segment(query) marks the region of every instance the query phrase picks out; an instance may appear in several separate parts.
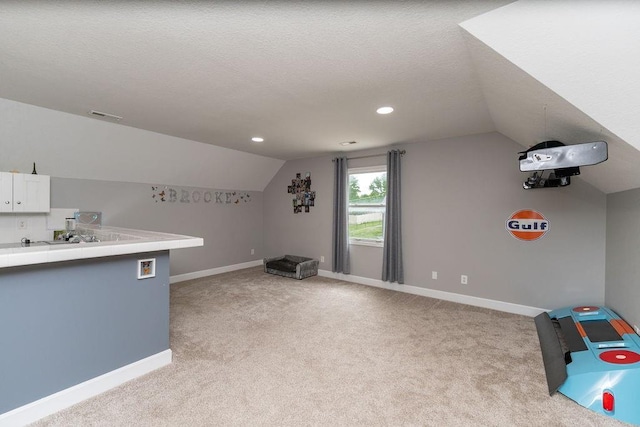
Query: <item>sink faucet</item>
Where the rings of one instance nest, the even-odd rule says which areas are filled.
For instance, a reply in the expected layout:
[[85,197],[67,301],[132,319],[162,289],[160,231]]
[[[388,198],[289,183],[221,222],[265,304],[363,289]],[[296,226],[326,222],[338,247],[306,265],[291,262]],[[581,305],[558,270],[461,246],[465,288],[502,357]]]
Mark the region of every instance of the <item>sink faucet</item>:
[[82,238],[81,236],[76,234],[68,233],[69,235],[68,241],[72,243],[78,243],[84,240]]
[[74,235],[76,234],[71,231],[67,231],[66,233],[60,234],[58,235],[56,239],[59,240],[69,241]]

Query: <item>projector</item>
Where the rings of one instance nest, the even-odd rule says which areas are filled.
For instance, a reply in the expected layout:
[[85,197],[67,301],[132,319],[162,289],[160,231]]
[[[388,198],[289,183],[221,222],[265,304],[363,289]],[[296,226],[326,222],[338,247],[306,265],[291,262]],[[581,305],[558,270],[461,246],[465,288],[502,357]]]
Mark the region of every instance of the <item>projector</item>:
[[[607,142],[600,141],[570,145],[566,145],[558,141],[545,141],[535,145],[528,150],[520,152],[519,163],[521,172],[534,172],[523,184],[524,189],[559,187],[570,185],[570,176],[580,175],[580,166],[594,165],[606,161],[608,157]],[[551,171],[545,178],[544,171]]]

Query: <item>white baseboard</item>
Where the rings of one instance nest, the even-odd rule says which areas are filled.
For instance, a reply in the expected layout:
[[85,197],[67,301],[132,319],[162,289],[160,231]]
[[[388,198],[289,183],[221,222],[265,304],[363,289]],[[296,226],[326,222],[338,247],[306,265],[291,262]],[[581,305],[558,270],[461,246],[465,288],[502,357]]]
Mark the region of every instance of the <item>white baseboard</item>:
[[176,283],[188,280],[200,278],[219,274],[252,267],[258,266],[263,264],[263,259],[253,261],[216,268],[177,275],[170,277],[170,283]]
[[34,422],[40,419],[104,392],[159,368],[171,364],[173,352],[169,349],[161,352],[76,385],[0,415],[0,426],[5,427],[23,426]]
[[400,285],[396,283],[391,283],[380,280],[363,277],[331,272],[326,270],[319,270],[318,273],[321,276],[375,287],[398,291],[423,296],[469,305],[533,317],[543,312],[549,310],[544,309],[488,299],[431,289],[409,285]]

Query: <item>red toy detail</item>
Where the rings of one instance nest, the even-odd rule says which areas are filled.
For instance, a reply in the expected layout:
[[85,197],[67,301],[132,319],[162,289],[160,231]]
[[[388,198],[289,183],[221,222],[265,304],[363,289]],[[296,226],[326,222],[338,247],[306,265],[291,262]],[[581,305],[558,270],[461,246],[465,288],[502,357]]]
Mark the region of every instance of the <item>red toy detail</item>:
[[640,354],[632,351],[626,350],[612,350],[603,352],[599,355],[600,359],[606,362],[616,364],[630,364],[640,362]]
[[580,306],[578,307],[574,307],[573,310],[575,312],[581,313],[582,312],[586,312],[597,311],[601,308],[600,307],[594,306]]

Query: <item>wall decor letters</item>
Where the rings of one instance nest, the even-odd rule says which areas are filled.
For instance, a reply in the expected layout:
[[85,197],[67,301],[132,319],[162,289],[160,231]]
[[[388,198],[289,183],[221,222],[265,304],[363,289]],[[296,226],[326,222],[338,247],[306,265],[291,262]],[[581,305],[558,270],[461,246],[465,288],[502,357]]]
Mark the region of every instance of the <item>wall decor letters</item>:
[[220,191],[201,189],[186,189],[178,187],[160,186],[152,186],[152,199],[157,203],[161,202],[188,204],[195,203],[201,203],[208,204],[212,203],[219,204],[237,204],[251,202],[251,196],[248,192],[230,191]]
[[296,177],[292,181],[291,185],[287,187],[288,193],[293,194],[292,204],[294,214],[301,213],[304,208],[304,212],[309,213],[310,211],[310,207],[315,205],[315,200],[316,192],[311,190],[311,181],[310,172],[306,172],[305,178],[301,178],[301,173],[296,173]]

